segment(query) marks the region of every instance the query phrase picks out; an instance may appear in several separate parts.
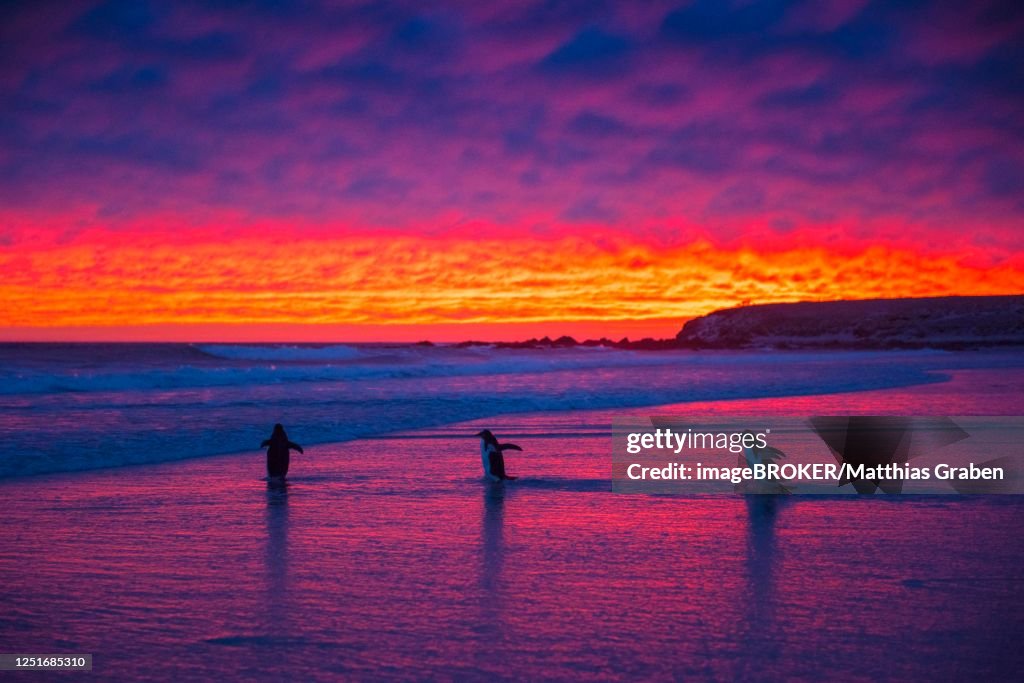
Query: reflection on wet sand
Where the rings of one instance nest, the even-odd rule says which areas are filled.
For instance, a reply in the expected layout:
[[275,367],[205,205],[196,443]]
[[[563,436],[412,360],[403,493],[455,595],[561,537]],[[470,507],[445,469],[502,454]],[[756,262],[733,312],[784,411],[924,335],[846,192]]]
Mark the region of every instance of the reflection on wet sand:
[[483,495],[481,572],[480,578],[481,588],[490,593],[496,593],[500,590],[505,551],[504,524],[504,508],[506,492],[504,483],[485,484]]
[[746,573],[746,589],[743,593],[745,626],[742,638],[743,655],[741,678],[748,679],[764,677],[773,670],[781,654],[780,649],[779,626],[776,622],[776,592],[777,572],[776,525],[779,514],[789,501],[782,495],[745,495],[747,512]]
[[267,482],[266,499],[266,528],[265,563],[267,600],[264,611],[268,635],[285,635],[289,634],[288,606],[289,602],[288,581],[289,554],[288,541],[288,483],[282,482]]
[[487,483],[483,489],[481,535],[480,578],[481,600],[481,623],[485,632],[481,634],[485,643],[501,643],[504,639],[505,617],[503,607],[504,579],[503,575],[506,549],[504,526],[504,510],[506,491],[504,483]]

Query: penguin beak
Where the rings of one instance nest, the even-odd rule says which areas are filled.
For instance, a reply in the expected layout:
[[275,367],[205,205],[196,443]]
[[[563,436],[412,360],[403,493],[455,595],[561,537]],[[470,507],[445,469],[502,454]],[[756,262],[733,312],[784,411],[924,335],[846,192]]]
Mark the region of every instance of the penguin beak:
[[483,437],[484,435],[484,431],[481,431],[474,435],[478,437]]

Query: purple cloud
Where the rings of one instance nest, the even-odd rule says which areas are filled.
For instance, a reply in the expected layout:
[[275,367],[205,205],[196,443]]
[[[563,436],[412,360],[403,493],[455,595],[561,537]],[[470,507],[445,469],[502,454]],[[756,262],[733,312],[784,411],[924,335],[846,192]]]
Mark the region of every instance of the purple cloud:
[[287,216],[373,227],[418,226],[440,217],[522,226],[591,222],[640,232],[655,224],[699,224],[728,235],[738,220],[771,228],[837,221],[886,240],[893,224],[955,240],[970,238],[963,225],[992,226],[990,240],[1009,253],[1020,248],[1021,195],[1024,164],[1024,10],[1018,2],[950,3],[821,2],[563,3],[448,3],[428,9],[416,2],[294,4],[166,3],[130,1],[28,4],[3,9],[0,72],[0,197],[10,210],[77,213],[86,221],[128,220],[159,212],[186,217],[225,211],[254,217]]

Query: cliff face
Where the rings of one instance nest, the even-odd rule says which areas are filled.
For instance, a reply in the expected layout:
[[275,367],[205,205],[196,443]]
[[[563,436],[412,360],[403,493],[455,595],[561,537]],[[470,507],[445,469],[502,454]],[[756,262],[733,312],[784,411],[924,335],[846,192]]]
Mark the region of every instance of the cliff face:
[[910,348],[969,348],[991,346],[1024,345],[1024,295],[1005,296],[916,298],[912,299],[889,299],[756,305],[722,310],[688,321],[675,338],[680,346],[694,348]]

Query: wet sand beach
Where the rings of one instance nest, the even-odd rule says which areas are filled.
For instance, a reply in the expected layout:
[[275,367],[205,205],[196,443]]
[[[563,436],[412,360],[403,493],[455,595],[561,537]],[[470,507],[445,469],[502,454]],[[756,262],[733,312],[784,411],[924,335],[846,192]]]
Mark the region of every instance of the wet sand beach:
[[[1015,640],[1024,627],[1024,502],[1018,497],[796,499],[762,509],[739,496],[685,497],[612,494],[610,488],[609,411],[515,415],[308,449],[295,457],[287,486],[267,486],[260,452],[75,474],[42,476],[0,484],[6,504],[4,542],[0,547],[0,635],[24,651],[94,653],[94,670],[107,678],[207,680],[216,676],[394,679],[735,678],[1007,678],[1024,660]],[[522,479],[497,486],[481,482],[476,432],[485,424],[520,444],[525,452],[508,454],[508,469]],[[814,398],[817,408],[917,405],[949,405],[935,385],[908,389]],[[804,410],[801,398],[697,404],[662,408],[655,412],[763,414]],[[980,409],[1000,401],[1001,381],[967,372],[946,387],[970,388]]]

